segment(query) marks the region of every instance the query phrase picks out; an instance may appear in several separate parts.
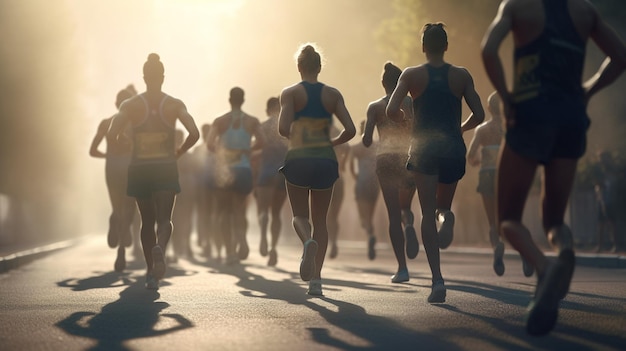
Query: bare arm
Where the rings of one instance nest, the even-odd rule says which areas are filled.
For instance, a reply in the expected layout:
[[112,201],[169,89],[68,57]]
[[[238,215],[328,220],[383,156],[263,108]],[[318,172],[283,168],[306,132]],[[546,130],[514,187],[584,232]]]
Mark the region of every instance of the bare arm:
[[98,147],[105,137],[108,131],[110,123],[110,120],[106,119],[99,124],[96,134],[93,139],[90,148],[89,152],[90,156],[97,158],[102,158],[106,157],[106,153],[101,152]]
[[397,122],[404,120],[404,114],[401,108],[403,102],[407,95],[409,91],[408,76],[407,70],[405,70],[400,76],[398,83],[392,94],[389,102],[386,108],[386,115],[391,119]]
[[264,145],[266,141],[265,136],[265,134],[262,129],[260,123],[257,119],[254,119],[254,127],[253,134],[255,138],[255,141],[253,146],[252,144],[251,150],[261,150]]
[[512,17],[509,2],[505,0],[501,4],[497,14],[487,31],[482,43],[482,59],[487,74],[492,84],[502,99],[503,107],[508,124],[513,122],[513,117],[510,112],[511,110],[511,95],[508,89],[501,60],[499,56],[499,49],[502,43],[512,28]]
[[481,129],[477,128],[474,133],[473,137],[469,145],[468,150],[467,157],[468,163],[472,166],[478,166],[480,163],[480,159],[478,151],[481,145],[480,140],[480,135]]
[[121,104],[118,113],[113,117],[108,131],[106,135],[107,143],[110,145],[119,143],[119,139],[122,132],[128,123],[130,123],[129,113],[130,106],[127,101]]
[[331,140],[333,146],[335,146],[346,143],[353,138],[356,134],[356,129],[351,117],[347,109],[342,95],[338,90],[334,90],[336,95],[336,102],[335,109],[334,113],[344,128],[337,137]]
[[280,96],[281,109],[279,114],[278,129],[280,135],[286,138],[290,138],[290,130],[294,117],[294,108],[293,95],[291,91],[287,89],[284,89]]
[[355,178],[356,180],[357,177],[356,167],[356,159],[355,154],[357,150],[357,147],[352,147],[349,154],[348,159],[350,172],[354,179]]
[[472,112],[468,118],[462,123],[461,128],[462,132],[464,132],[475,128],[479,125],[484,121],[485,113],[479,96],[475,89],[473,78],[467,70],[464,71],[467,77],[464,92],[464,97],[466,102],[468,106]]
[[364,131],[362,137],[362,141],[363,145],[367,147],[371,146],[373,139],[373,134],[376,122],[376,116],[375,107],[374,103],[370,103],[366,113],[367,117],[365,126]]
[[185,105],[181,101],[177,102],[180,104],[178,111],[178,119],[187,131],[188,133],[186,138],[182,145],[176,151],[176,156],[179,157],[184,154],[188,150],[198,141],[200,134],[198,129],[192,116],[188,112]]
[[623,72],[626,67],[626,47],[617,33],[596,14],[596,23],[590,35],[599,48],[608,56],[603,63],[597,72],[587,81],[582,85],[585,88],[587,101],[600,90],[614,82]]
[[216,148],[216,142],[218,134],[220,127],[220,120],[219,118],[214,121],[214,122],[206,138],[206,142],[207,148],[210,152],[215,152]]

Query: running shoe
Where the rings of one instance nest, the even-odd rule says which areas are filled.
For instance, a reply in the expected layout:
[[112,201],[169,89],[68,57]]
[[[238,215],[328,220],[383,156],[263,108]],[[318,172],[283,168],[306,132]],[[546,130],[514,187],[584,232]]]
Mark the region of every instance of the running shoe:
[[394,283],[400,283],[405,282],[410,280],[408,269],[404,269],[398,270],[391,278],[391,282]]
[[277,262],[277,254],[276,250],[273,249],[269,251],[269,252],[268,266],[276,266]]
[[309,283],[309,287],[307,291],[307,294],[313,296],[323,296],[322,285],[321,280],[311,280]]
[[239,245],[238,256],[240,260],[246,260],[249,254],[249,247],[245,238],[244,238]]
[[454,214],[450,211],[439,212],[438,218],[441,223],[441,225],[438,232],[439,244],[440,249],[445,249],[451,245],[453,238],[453,231],[455,220]]
[[415,228],[411,225],[405,226],[406,249],[406,254],[409,259],[413,259],[417,257],[419,250],[419,244],[416,233]]
[[503,260],[503,256],[505,248],[503,242],[498,242],[494,250],[494,255],[493,268],[495,272],[498,276],[502,276],[505,272],[505,268]]
[[315,267],[315,257],[318,249],[318,245],[316,241],[312,239],[308,239],[304,244],[303,253],[300,266],[300,276],[303,281],[310,281],[314,275]]
[[266,236],[262,236],[260,242],[260,254],[263,258],[264,257],[268,255],[268,243],[267,238]]
[[149,274],[147,276],[146,274],[146,279],[145,288],[151,290],[158,290],[159,288],[159,283],[158,281],[153,275]]
[[114,270],[119,273],[123,272],[126,267],[126,264],[125,255],[124,251],[118,251],[117,257],[114,264]]
[[522,263],[523,273],[525,277],[529,277],[533,275],[534,271],[534,269],[533,267],[528,261],[523,258],[522,259]]
[[560,282],[558,289],[559,293],[559,299],[564,299],[568,293],[572,277],[574,272],[575,266],[576,261],[574,251],[570,249],[564,249],[559,254],[558,259],[563,266],[563,278]]
[[164,254],[162,249],[159,245],[155,245],[152,249],[153,266],[152,273],[155,279],[159,280],[163,278],[166,270],[166,263]]
[[430,303],[443,303],[445,302],[446,294],[446,290],[445,285],[443,280],[439,280],[434,282],[433,281],[431,293],[428,298],[427,301]]
[[565,265],[558,259],[549,261],[546,270],[543,275],[539,276],[534,299],[532,300],[527,309],[526,324],[526,330],[529,335],[540,336],[548,334],[554,327],[558,318],[558,310],[561,292],[560,287],[565,286],[568,279]]
[[372,235],[372,236],[369,237],[368,244],[368,257],[370,260],[374,260],[376,256],[375,246],[376,242],[376,237]]

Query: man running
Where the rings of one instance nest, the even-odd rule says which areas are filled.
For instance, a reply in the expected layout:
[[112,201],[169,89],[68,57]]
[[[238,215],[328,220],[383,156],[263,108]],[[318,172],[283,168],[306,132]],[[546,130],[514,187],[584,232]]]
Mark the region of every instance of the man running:
[[[172,213],[176,195],[180,190],[176,160],[195,144],[199,137],[199,132],[193,119],[183,102],[164,93],[161,89],[164,79],[164,67],[157,54],[151,53],[142,68],[147,91],[123,102],[118,113],[114,118],[107,135],[107,142],[117,144],[126,142],[123,131],[129,123],[132,127],[132,156],[128,171],[128,195],[136,198],[142,221],[141,228],[141,239],[147,266],[146,289],[158,289],[159,283],[166,271],[165,253],[172,231]],[[189,134],[179,148],[175,148],[175,125],[179,120]]]
[[[500,233],[536,269],[538,280],[534,296],[528,308],[526,331],[531,335],[545,335],[553,329],[557,321],[559,301],[567,295],[575,264],[572,232],[564,222],[564,215],[573,184],[578,160],[585,152],[589,119],[586,112],[586,104],[594,94],[617,79],[626,66],[626,47],[614,31],[602,19],[589,1],[581,0],[504,0],[485,36],[482,46],[482,57],[488,76],[503,102],[507,128],[504,147],[499,158],[497,185],[498,223]],[[537,167],[543,164],[542,201],[544,230],[549,241],[559,253],[557,259],[548,259],[534,241],[529,231],[521,222],[524,207]],[[582,84],[586,44],[590,37],[608,57],[594,76]],[[509,91],[498,49],[510,31],[513,35],[515,64],[513,91]]]
[[[446,291],[440,268],[440,255],[439,248],[446,248],[451,244],[453,236],[454,214],[450,211],[457,184],[465,173],[466,149],[462,134],[478,126],[484,119],[484,112],[480,98],[475,90],[472,76],[467,69],[449,64],[444,59],[444,54],[448,47],[447,36],[443,23],[428,23],[423,27],[422,44],[426,57],[427,63],[405,69],[401,75],[387,107],[387,115],[396,120],[402,120],[403,114],[399,107],[409,92],[413,99],[414,117],[412,142],[406,167],[414,173],[417,190],[422,212],[421,232],[423,242],[432,274],[432,291],[427,300],[432,303],[441,303],[445,301]],[[467,120],[461,122],[462,113],[461,106],[463,98],[472,112]],[[437,217],[440,217],[440,227],[437,231]]]

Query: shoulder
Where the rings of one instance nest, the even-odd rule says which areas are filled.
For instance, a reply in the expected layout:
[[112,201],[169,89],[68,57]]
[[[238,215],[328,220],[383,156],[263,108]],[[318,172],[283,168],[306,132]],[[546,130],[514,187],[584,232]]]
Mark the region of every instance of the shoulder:
[[427,65],[425,64],[420,64],[422,65],[408,67],[403,71],[400,78],[403,79],[418,77],[421,75],[427,74]]
[[382,98],[380,98],[376,100],[369,103],[368,105],[368,109],[374,109],[387,106],[386,105],[386,103],[384,99]]
[[452,65],[450,67],[450,72],[456,75],[463,76],[461,77],[468,78],[472,78],[471,74],[467,68],[462,66]]
[[323,84],[323,90],[328,93],[335,96],[341,96],[341,92],[336,88],[326,84],[321,83]]
[[292,94],[295,90],[301,89],[303,88],[301,84],[299,83],[295,83],[295,84],[285,87],[281,92],[281,96],[286,95]]

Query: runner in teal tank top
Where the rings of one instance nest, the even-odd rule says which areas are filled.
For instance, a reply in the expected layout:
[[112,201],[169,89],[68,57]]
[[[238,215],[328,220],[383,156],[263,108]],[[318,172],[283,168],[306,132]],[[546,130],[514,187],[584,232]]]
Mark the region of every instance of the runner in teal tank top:
[[[279,117],[279,133],[289,139],[288,150],[284,165],[281,170],[286,177],[288,194],[293,214],[293,225],[304,246],[303,254],[300,266],[300,275],[303,281],[309,281],[308,295],[322,296],[321,272],[328,243],[327,214],[332,195],[333,185],[338,176],[337,161],[333,147],[347,142],[357,133],[341,94],[338,90],[318,82],[318,76],[321,70],[321,57],[312,45],[308,44],[300,48],[297,63],[302,82],[283,89],[280,97],[281,109]],[[332,114],[336,116],[344,129],[336,137],[331,139],[330,132]],[[311,205],[309,210],[309,197]]]

